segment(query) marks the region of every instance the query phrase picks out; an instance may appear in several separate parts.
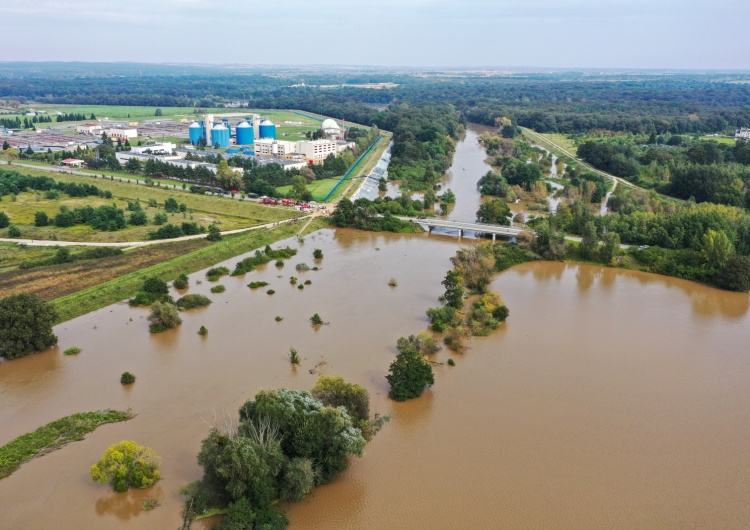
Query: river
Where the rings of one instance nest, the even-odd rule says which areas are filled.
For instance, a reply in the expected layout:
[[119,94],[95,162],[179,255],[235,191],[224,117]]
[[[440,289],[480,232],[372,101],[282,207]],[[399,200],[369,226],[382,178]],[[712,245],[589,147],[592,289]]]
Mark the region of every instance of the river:
[[[81,441],[27,463],[0,484],[0,529],[92,528],[176,528],[180,525],[178,487],[201,476],[195,457],[215,415],[232,414],[261,388],[312,388],[317,376],[308,371],[321,362],[321,371],[365,386],[371,393],[373,411],[393,418],[343,476],[287,507],[292,529],[495,528],[744,528],[750,526],[747,485],[750,480],[750,396],[747,391],[750,374],[750,302],[748,295],[726,292],[682,280],[631,271],[557,263],[529,263],[500,273],[493,282],[512,312],[507,322],[486,338],[473,339],[465,355],[438,354],[436,360],[456,359],[456,366],[436,366],[436,385],[418,399],[398,404],[387,399],[386,369],[395,356],[395,339],[426,329],[425,308],[437,305],[443,277],[458,246],[456,237],[432,233],[408,236],[325,229],[292,244],[300,252],[279,271],[272,263],[242,277],[222,277],[227,293],[214,295],[202,272],[191,275],[189,293],[207,294],[214,302],[209,308],[184,312],[181,328],[150,336],[144,310],[116,304],[55,327],[60,347],[0,365],[0,444],[59,417],[79,411],[130,407],[138,415],[128,422],[101,427]],[[162,458],[162,480],[151,490],[117,494],[92,482],[87,471],[109,445],[128,438],[154,449]],[[458,148],[449,186],[458,194],[456,209],[482,173],[473,174],[464,152],[484,159],[484,152],[461,144],[471,142],[470,131]],[[293,265],[304,261],[311,265],[313,248],[324,250],[320,271],[297,273]],[[139,511],[144,496],[156,496],[163,505],[149,513]],[[299,368],[290,367],[286,353],[293,344],[303,358]],[[121,387],[118,376],[127,369],[139,377],[132,387]],[[249,281],[267,281],[277,294],[246,288]],[[307,318],[318,312],[329,325],[313,331]],[[287,282],[290,275],[313,282],[301,291]],[[73,345],[83,348],[78,356],[64,356],[61,350]],[[195,334],[202,324],[210,330],[206,338]]]

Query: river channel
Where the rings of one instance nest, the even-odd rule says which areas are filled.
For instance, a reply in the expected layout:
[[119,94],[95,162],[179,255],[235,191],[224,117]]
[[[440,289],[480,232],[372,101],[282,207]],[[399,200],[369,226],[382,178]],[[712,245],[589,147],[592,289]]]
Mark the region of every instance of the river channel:
[[[270,264],[242,277],[222,277],[227,292],[213,295],[203,273],[191,274],[189,293],[207,294],[215,302],[207,308],[183,313],[183,324],[176,330],[150,336],[145,311],[119,303],[55,327],[60,347],[0,365],[0,445],[66,414],[105,408],[132,409],[137,416],[128,422],[101,427],[81,441],[27,463],[0,484],[0,529],[95,528],[170,529],[181,525],[179,487],[201,476],[195,456],[215,417],[233,413],[261,388],[311,388],[317,377],[311,368],[364,385],[371,392],[371,411],[393,418],[340,478],[286,507],[293,529],[534,528],[750,528],[747,486],[750,481],[750,355],[749,295],[726,292],[674,278],[591,266],[540,262],[521,265],[497,275],[491,286],[502,294],[512,314],[490,337],[473,339],[466,354],[454,355],[456,366],[436,366],[436,384],[420,398],[399,404],[388,400],[386,375],[398,337],[426,329],[425,308],[438,305],[442,279],[459,244],[454,236],[436,233],[405,236],[325,229],[298,241],[282,241],[300,250],[281,270]],[[151,447],[162,457],[162,480],[151,490],[117,494],[92,482],[87,470],[110,445],[126,438]],[[449,187],[457,193],[457,209],[466,201],[461,190],[476,187],[484,151],[458,145]],[[295,272],[297,262],[313,265],[312,250],[323,249],[320,271]],[[151,512],[140,512],[140,501],[155,495],[163,505]],[[303,358],[299,368],[291,368],[285,353],[295,345]],[[139,377],[129,389],[119,385],[119,375],[127,369]],[[275,295],[245,287],[251,281],[268,281]],[[317,312],[330,324],[313,331],[307,318]],[[288,283],[291,275],[313,282],[302,291]],[[83,348],[76,357],[61,354],[69,345]],[[205,338],[195,334],[202,324],[210,330]],[[441,350],[435,360],[445,362],[450,354]],[[226,262],[231,269],[240,257]]]

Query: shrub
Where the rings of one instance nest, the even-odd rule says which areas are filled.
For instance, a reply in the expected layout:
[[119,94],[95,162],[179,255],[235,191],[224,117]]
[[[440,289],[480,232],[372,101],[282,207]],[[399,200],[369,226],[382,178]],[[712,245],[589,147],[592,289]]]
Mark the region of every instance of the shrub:
[[310,270],[310,267],[305,263],[300,263],[295,266],[295,268],[296,270],[302,272]]
[[389,286],[392,287],[396,287],[398,284],[396,279],[395,278],[391,278],[388,283]]
[[302,290],[304,289],[304,285],[302,284],[300,284],[297,286],[298,290]]
[[39,227],[43,227],[48,225],[49,224],[49,220],[48,216],[45,212],[41,211],[39,211],[35,213],[35,220],[34,222],[35,226]]
[[12,238],[16,238],[21,236],[21,232],[19,228],[15,225],[10,225],[8,229],[8,237]]
[[158,278],[150,277],[145,280],[141,290],[147,293],[156,294],[169,294],[168,286],[166,282]]
[[156,225],[162,225],[166,223],[167,223],[168,219],[167,215],[163,213],[157,213],[154,215],[153,224]]
[[164,331],[167,329],[173,328],[182,323],[182,320],[179,315],[175,306],[171,304],[163,302],[157,302],[152,305],[151,313],[148,318],[151,324],[150,329],[151,333],[156,333]]
[[21,293],[0,299],[0,357],[11,359],[22,357],[31,353],[41,351],[50,346],[57,344],[57,337],[52,330],[52,326],[58,316],[57,312],[52,305],[42,300],[33,294]]
[[98,463],[91,466],[90,471],[93,481],[103,484],[109,482],[116,492],[126,492],[130,487],[139,488],[148,488],[160,479],[159,464],[159,458],[151,449],[139,445],[132,441],[122,441],[109,447],[102,458]]
[[314,249],[313,254],[314,259],[318,259],[318,260],[323,258],[323,253],[321,249]]
[[417,336],[411,335],[407,338],[403,337],[399,338],[397,342],[397,348],[400,353],[411,348],[415,349],[420,355],[432,355],[439,351],[440,347],[435,336],[429,334],[423,331],[418,334]]
[[319,315],[318,313],[315,313],[310,319],[311,324],[315,326],[315,325],[319,325],[323,324],[323,320],[322,319]]
[[249,288],[254,289],[264,287],[268,285],[268,283],[263,281],[259,281],[257,282],[251,282],[248,286]]
[[222,276],[229,274],[229,268],[222,266],[220,267],[210,269],[206,272],[206,276],[209,281],[216,281]]
[[454,359],[450,358],[449,358],[447,362],[448,365],[451,366],[455,366],[455,362]]
[[284,266],[284,261],[282,260],[278,260],[275,262],[275,266],[280,268]]
[[210,289],[211,293],[218,294],[222,293],[226,291],[226,287],[223,285],[216,285]]
[[311,279],[310,281],[309,279],[305,281],[304,284],[305,285],[311,285],[312,281],[311,283]]
[[218,227],[214,224],[210,224],[208,228],[208,234],[206,239],[210,241],[219,241],[222,239],[222,235]]
[[203,295],[197,294],[188,294],[178,299],[175,304],[179,309],[185,310],[207,306],[213,302],[207,297]]
[[456,311],[453,307],[449,306],[443,306],[445,307],[433,308],[428,309],[426,313],[432,325],[433,330],[437,332],[442,332],[445,328],[458,325],[459,321]]
[[10,224],[10,220],[6,213],[2,211],[0,211],[0,228],[5,228],[9,226]]
[[176,280],[174,280],[173,285],[176,289],[181,289],[179,290],[186,289],[188,286],[188,277],[187,275],[183,273],[184,274],[180,274]]
[[136,379],[135,375],[129,372],[124,372],[121,376],[120,382],[124,385],[129,385],[134,383]]
[[79,347],[71,347],[66,349],[63,353],[66,355],[75,355],[81,352],[83,350]]
[[300,357],[296,348],[292,347],[290,347],[288,357],[289,355],[290,363],[293,364],[299,364],[300,362]]
[[267,263],[272,260],[279,260],[286,259],[295,255],[297,251],[288,247],[284,248],[285,249],[273,250],[268,245],[262,253],[259,249],[253,255],[238,262],[232,275],[239,275],[244,274],[253,270],[258,266]]
[[273,289],[269,289],[267,292],[268,295],[272,295],[276,293],[275,292]]
[[464,327],[455,327],[457,328],[452,328],[448,331],[443,339],[444,344],[452,351],[459,353],[463,353],[466,348],[464,340],[468,332]]
[[204,336],[207,335],[208,331],[206,327],[205,326],[201,326],[199,329],[198,333],[200,336]]
[[295,285],[297,283],[298,279],[296,277],[292,276],[289,281],[291,285]]
[[276,322],[279,322],[283,320],[283,317],[279,316],[276,316],[275,319]]
[[139,508],[143,511],[150,511],[160,506],[158,499],[152,497],[148,497],[144,499]]

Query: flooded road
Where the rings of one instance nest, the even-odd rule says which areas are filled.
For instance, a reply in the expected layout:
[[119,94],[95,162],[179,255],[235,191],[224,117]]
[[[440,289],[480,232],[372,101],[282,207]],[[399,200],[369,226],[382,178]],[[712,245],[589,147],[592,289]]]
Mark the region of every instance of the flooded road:
[[[0,445],[64,415],[103,408],[133,409],[135,419],[99,428],[84,440],[30,462],[0,482],[0,529],[96,528],[160,530],[180,527],[179,487],[202,476],[195,456],[216,417],[232,414],[260,389],[283,387],[308,390],[315,383],[311,368],[366,386],[372,397],[371,411],[393,417],[344,475],[297,503],[284,506],[295,530],[427,528],[750,528],[747,485],[750,481],[750,354],[750,300],[747,294],[731,293],[672,278],[636,272],[561,263],[530,263],[502,272],[493,282],[512,312],[507,322],[486,338],[472,339],[465,355],[436,354],[438,363],[453,357],[457,366],[435,366],[436,385],[418,399],[398,404],[387,399],[386,373],[396,353],[396,339],[426,329],[425,309],[438,305],[442,279],[459,244],[454,236],[377,234],[325,229],[305,238],[278,243],[300,249],[280,270],[271,263],[243,277],[222,277],[227,292],[213,295],[203,273],[191,274],[189,293],[207,294],[214,302],[207,308],[182,313],[183,323],[178,329],[150,336],[145,310],[117,304],[55,327],[60,347],[15,361],[0,363]],[[150,490],[118,494],[91,481],[88,469],[112,443],[131,438],[162,456],[162,480]],[[484,154],[471,129],[459,145],[448,185],[458,194],[455,219],[471,219],[480,201],[475,182],[484,172]],[[147,496],[157,497],[163,506],[143,513],[139,504]],[[298,348],[303,363],[294,369],[286,357],[290,345]],[[315,312],[331,324],[314,331],[307,320]],[[137,382],[127,389],[118,382],[123,371],[136,373]],[[313,282],[303,290],[289,284],[289,276]],[[298,273],[293,267],[302,261],[321,270]],[[61,351],[73,345],[83,348],[78,356],[64,356]],[[265,280],[270,286],[251,291],[246,284]],[[311,258],[316,247],[325,253],[319,264]],[[201,324],[210,330],[206,338],[196,335]],[[225,262],[231,270],[240,257]]]

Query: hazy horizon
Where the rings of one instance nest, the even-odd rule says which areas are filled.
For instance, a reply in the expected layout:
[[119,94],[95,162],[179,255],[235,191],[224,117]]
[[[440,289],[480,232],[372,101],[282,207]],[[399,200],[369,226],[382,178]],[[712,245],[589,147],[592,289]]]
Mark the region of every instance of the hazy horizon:
[[315,3],[287,0],[264,4],[231,0],[163,0],[158,3],[136,0],[124,5],[83,0],[45,0],[32,4],[13,1],[0,7],[0,13],[6,21],[4,62],[132,62],[136,63],[268,66],[298,65],[367,66],[386,68],[492,69],[750,70],[750,40],[746,38],[750,4],[747,0],[719,0],[709,3],[693,0],[615,0],[605,3],[589,0],[470,0],[459,5],[455,0],[388,0],[374,4],[353,4],[339,0],[321,0]]

